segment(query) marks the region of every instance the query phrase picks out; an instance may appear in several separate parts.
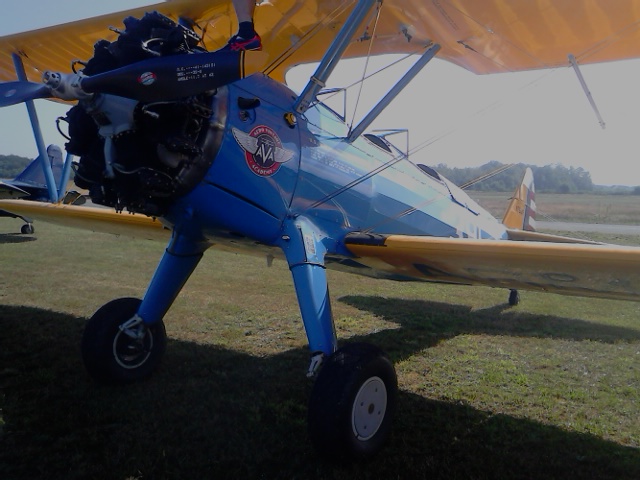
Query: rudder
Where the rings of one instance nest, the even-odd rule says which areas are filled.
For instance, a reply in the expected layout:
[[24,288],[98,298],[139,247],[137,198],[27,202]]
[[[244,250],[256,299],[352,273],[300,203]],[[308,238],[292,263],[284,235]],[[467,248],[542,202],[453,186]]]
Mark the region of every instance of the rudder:
[[514,193],[503,218],[502,222],[507,228],[531,231],[535,231],[535,219],[536,215],[535,192],[533,174],[531,169],[527,167],[521,183]]

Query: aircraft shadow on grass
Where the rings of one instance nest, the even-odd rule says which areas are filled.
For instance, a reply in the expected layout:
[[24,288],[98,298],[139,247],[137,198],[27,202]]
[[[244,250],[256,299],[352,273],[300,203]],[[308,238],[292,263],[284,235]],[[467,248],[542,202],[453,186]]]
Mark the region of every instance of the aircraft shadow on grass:
[[0,233],[0,244],[13,244],[30,242],[36,240],[36,237],[30,236],[25,236],[24,234],[10,233]]
[[[306,413],[311,384],[299,369],[309,352],[303,347],[267,357],[258,357],[218,346],[170,339],[162,367],[149,381],[115,389],[92,382],[82,367],[78,345],[86,319],[36,308],[0,305],[0,469],[5,480],[24,478],[280,478],[580,478],[640,479],[640,451],[586,434],[580,434],[514,416],[488,413],[463,404],[432,400],[401,390],[391,446],[369,463],[337,466],[318,459],[307,438]],[[439,335],[424,335],[410,322],[402,320],[403,328],[371,335],[368,340],[391,340],[393,356],[406,354],[395,349],[403,342],[422,349],[432,345]],[[395,300],[384,300],[372,307],[377,313],[400,306]],[[487,311],[466,313],[470,322],[482,324]],[[412,308],[462,308],[417,301]],[[372,300],[365,297],[351,297],[342,300],[358,304]],[[612,330],[602,334],[607,340],[617,334]],[[461,325],[458,331],[470,331],[469,325]]]
[[396,330],[390,329],[366,337],[382,346],[393,357],[391,346],[397,344],[401,350],[413,352],[406,347],[405,338],[407,329],[412,332],[410,345],[417,344],[422,348],[435,345],[441,341],[459,335],[473,334],[506,335],[517,337],[544,338],[551,338],[578,341],[590,340],[604,343],[616,343],[622,341],[640,341],[640,330],[595,323],[577,319],[566,318],[550,315],[538,315],[515,310],[506,303],[482,309],[474,310],[468,306],[429,301],[354,295],[341,297],[340,301],[361,310],[370,312],[381,318],[404,327]]

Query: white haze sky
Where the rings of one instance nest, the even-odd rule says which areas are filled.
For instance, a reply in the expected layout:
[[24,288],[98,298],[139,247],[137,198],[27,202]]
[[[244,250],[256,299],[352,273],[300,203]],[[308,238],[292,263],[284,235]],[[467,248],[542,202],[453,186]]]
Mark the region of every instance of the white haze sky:
[[[483,76],[478,76],[447,62],[434,59],[371,127],[380,129],[409,128],[410,147],[428,144],[412,156],[412,160],[433,165],[444,163],[451,167],[477,166],[493,160],[505,163],[524,163],[536,165],[558,164],[583,168],[589,171],[595,184],[640,185],[640,59],[580,67],[606,125],[605,129],[601,128],[572,68]],[[12,4],[0,18],[0,36],[156,3],[148,0],[66,0],[62,3],[40,0],[21,0]],[[14,154],[35,157],[36,149],[24,104],[0,109],[0,154]],[[64,114],[68,108],[39,99],[36,104],[46,144],[56,143],[62,146],[65,141],[55,129],[55,118]],[[382,96],[398,77],[385,75],[364,87],[357,116],[362,116],[370,105]],[[314,68],[302,68],[288,77],[293,89],[300,90]],[[339,66],[332,79],[334,84],[348,82],[346,75],[357,70],[351,63],[347,68]],[[353,87],[348,96],[348,105],[354,105],[359,92]],[[399,147],[405,144],[403,136],[390,137]]]

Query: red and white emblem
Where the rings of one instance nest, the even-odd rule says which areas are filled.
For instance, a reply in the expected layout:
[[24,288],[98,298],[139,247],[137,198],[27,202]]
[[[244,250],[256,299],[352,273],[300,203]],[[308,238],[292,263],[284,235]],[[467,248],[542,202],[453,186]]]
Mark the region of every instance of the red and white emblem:
[[293,156],[295,152],[283,148],[279,138],[273,129],[263,125],[254,127],[248,134],[236,128],[232,128],[232,132],[237,142],[245,152],[245,158],[248,166],[256,175],[267,177],[275,174],[279,169],[282,163],[289,161]]
[[152,72],[143,72],[138,78],[138,82],[143,85],[148,86],[156,82],[157,76]]

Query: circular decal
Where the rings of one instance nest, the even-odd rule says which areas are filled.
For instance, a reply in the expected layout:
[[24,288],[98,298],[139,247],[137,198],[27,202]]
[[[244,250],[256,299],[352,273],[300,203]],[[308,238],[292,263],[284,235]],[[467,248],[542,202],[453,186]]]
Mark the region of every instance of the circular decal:
[[253,173],[263,177],[267,177],[275,174],[279,169],[282,163],[289,161],[294,155],[294,151],[282,148],[282,143],[274,130],[263,124],[252,129],[248,134],[236,128],[232,129],[234,137],[245,153],[245,157],[246,163]]
[[156,80],[156,75],[152,72],[146,72],[142,74],[141,74],[139,78],[138,77],[138,82],[146,86],[153,84]]

